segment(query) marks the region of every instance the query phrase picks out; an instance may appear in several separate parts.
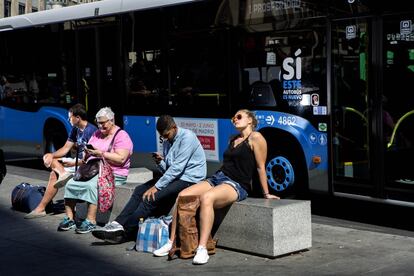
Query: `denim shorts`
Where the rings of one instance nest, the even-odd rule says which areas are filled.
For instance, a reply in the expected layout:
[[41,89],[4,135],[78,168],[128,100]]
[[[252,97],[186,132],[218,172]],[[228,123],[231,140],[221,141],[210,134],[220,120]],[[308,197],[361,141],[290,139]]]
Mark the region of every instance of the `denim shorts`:
[[246,190],[238,183],[234,181],[227,176],[221,171],[217,171],[215,174],[205,180],[213,187],[224,183],[228,184],[234,188],[237,193],[238,197],[237,201],[241,201],[247,198],[248,194]]

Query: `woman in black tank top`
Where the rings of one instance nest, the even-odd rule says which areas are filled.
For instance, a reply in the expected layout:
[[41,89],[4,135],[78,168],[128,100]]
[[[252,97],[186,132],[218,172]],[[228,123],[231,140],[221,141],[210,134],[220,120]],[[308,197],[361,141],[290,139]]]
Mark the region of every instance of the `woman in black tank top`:
[[[187,188],[180,193],[179,196],[185,196],[196,195],[200,196],[200,229],[199,244],[196,255],[193,260],[193,264],[204,264],[208,262],[209,257],[206,247],[208,239],[210,235],[214,220],[214,210],[228,206],[237,201],[244,200],[252,189],[251,184],[254,170],[257,170],[264,198],[273,199],[279,199],[278,197],[270,194],[268,188],[267,179],[265,171],[265,164],[267,152],[267,146],[266,141],[261,133],[255,131],[257,124],[257,120],[254,113],[246,109],[243,109],[238,111],[231,120],[234,126],[240,133],[231,139],[230,143],[223,156],[223,163],[221,168],[211,177]],[[170,241],[165,245],[153,253],[157,256],[165,256],[172,247],[172,242],[175,238],[176,228],[176,218],[174,218],[171,228],[170,237]]]

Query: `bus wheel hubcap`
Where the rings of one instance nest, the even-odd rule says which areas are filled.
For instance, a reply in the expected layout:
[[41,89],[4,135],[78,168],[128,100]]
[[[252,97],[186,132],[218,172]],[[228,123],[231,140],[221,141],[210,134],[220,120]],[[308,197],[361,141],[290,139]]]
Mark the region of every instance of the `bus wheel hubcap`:
[[280,192],[286,189],[293,184],[294,180],[294,172],[293,167],[289,161],[289,160],[283,157],[279,156],[269,161],[266,167],[266,172],[269,185],[276,191]]

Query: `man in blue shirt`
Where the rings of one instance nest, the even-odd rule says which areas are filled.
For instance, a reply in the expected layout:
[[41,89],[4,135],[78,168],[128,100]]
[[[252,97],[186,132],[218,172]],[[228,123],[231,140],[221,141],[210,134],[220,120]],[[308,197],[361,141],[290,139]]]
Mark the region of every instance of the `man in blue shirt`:
[[97,129],[97,127],[87,121],[87,115],[85,107],[81,104],[76,104],[68,110],[68,119],[72,126],[71,131],[66,142],[63,146],[53,153],[48,153],[43,156],[44,165],[51,170],[50,176],[46,190],[41,202],[39,204],[34,210],[25,216],[26,219],[31,219],[46,216],[46,207],[52,200],[57,193],[59,187],[64,186],[73,176],[71,172],[74,172],[75,159],[71,158],[63,158],[76,144],[77,148],[78,156],[79,161],[83,158],[84,148],[92,135]]
[[151,180],[144,184],[136,187],[130,199],[120,214],[113,222],[109,223],[104,227],[97,228],[91,232],[96,238],[113,243],[118,243],[136,239],[139,219],[167,213],[172,208],[179,193],[184,189],[206,178],[206,160],[204,151],[196,135],[190,130],[178,127],[171,116],[167,115],[162,115],[157,122],[157,131],[164,140],[163,145],[163,154],[153,153],[153,158],[162,174],[160,178]]

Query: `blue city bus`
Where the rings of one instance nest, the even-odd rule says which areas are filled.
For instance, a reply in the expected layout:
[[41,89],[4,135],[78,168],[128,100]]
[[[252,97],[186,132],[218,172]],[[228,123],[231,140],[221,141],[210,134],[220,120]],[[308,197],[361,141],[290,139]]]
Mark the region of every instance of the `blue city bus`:
[[67,119],[67,108],[78,102],[85,104],[91,117],[103,106],[111,106],[116,114],[116,120],[132,137],[134,144],[133,165],[153,168],[150,152],[159,150],[160,145],[154,122],[162,114],[172,114],[179,126],[191,129],[197,134],[206,152],[210,174],[218,168],[230,136],[236,133],[229,119],[238,109],[247,108],[255,111],[259,122],[258,129],[267,140],[268,148],[266,167],[268,182],[272,192],[283,197],[303,197],[312,192],[408,206],[414,205],[414,176],[410,159],[414,146],[414,93],[410,92],[414,67],[414,6],[407,1],[395,1],[390,5],[367,0],[329,0],[317,1],[289,0],[247,0],[159,1],[112,0],[91,3],[0,19],[0,71],[2,95],[0,115],[0,146],[8,157],[37,157],[63,144],[70,128]]

